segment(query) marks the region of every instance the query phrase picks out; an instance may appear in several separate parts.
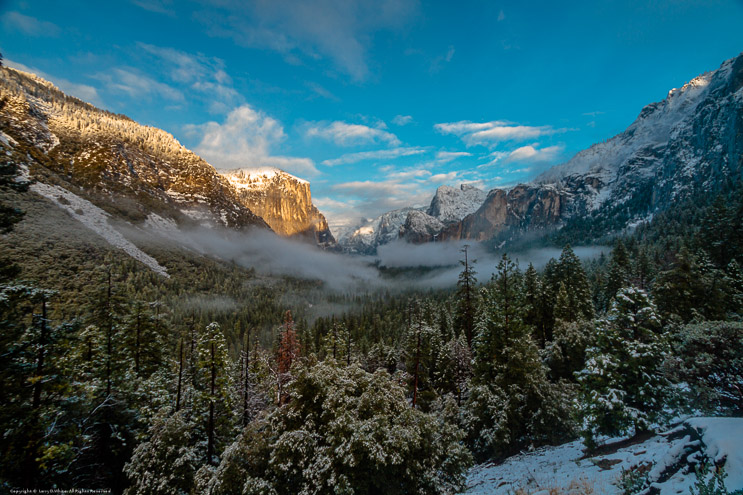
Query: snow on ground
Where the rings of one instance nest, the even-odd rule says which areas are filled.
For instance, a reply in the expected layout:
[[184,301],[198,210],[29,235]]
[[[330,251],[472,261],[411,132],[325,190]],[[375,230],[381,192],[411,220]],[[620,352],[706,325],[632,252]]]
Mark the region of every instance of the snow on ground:
[[729,490],[743,489],[743,418],[695,418],[687,421],[688,424],[700,432],[708,457],[716,463],[724,462],[727,474],[726,485]]
[[525,493],[533,494],[555,490],[559,493],[588,493],[580,488],[589,486],[593,493],[610,495],[623,493],[616,484],[624,470],[643,465],[648,475],[648,485],[662,495],[689,494],[696,480],[694,471],[689,464],[698,462],[703,456],[724,466],[727,473],[726,486],[731,491],[743,488],[743,418],[694,418],[683,422],[678,427],[633,445],[623,441],[622,448],[585,459],[581,440],[554,447],[546,447],[511,457],[500,465],[484,464],[472,468],[467,479],[467,495],[513,494],[520,489]]
[[169,279],[169,275],[164,267],[159,264],[156,260],[141,250],[127,239],[108,222],[109,215],[104,211],[88,201],[61,187],[37,182],[29,187],[32,191],[51,200],[58,206],[66,210],[75,218],[88,228],[103,238],[111,245],[124,251],[135,259],[141,262],[160,275]]

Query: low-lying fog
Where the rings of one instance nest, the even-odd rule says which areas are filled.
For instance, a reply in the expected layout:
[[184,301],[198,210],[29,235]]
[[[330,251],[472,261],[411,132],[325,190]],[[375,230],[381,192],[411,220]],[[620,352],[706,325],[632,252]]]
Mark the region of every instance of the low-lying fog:
[[[377,256],[343,254],[325,251],[307,243],[280,237],[271,232],[255,229],[245,232],[201,228],[187,231],[175,229],[157,230],[148,229],[148,233],[200,253],[235,262],[263,274],[296,277],[323,281],[328,288],[339,290],[362,289],[443,288],[455,285],[462,268],[459,261],[463,259],[462,247],[469,244],[469,261],[476,260],[474,267],[479,281],[484,282],[490,278],[503,253],[488,252],[482,245],[474,242],[442,242],[417,245],[398,241],[379,247]],[[539,269],[551,258],[559,258],[561,250],[553,247],[508,253],[524,269],[532,262]],[[589,259],[611,251],[607,246],[574,247],[575,253],[582,259]],[[394,269],[395,275],[384,274],[385,269]]]

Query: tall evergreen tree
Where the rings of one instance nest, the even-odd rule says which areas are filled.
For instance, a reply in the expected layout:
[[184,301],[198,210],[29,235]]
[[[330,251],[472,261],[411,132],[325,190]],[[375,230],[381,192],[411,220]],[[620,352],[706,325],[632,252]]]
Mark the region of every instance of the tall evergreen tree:
[[635,434],[645,430],[660,416],[668,391],[668,381],[662,372],[661,365],[670,351],[656,307],[644,291],[634,288],[625,288],[618,292],[606,319],[599,321],[596,345],[588,349],[586,368],[577,374],[582,390],[581,414],[587,426],[584,435],[588,443],[592,443],[597,435],[621,435],[633,427]]
[[464,245],[461,251],[464,255],[464,259],[459,262],[464,267],[459,276],[457,285],[456,302],[456,309],[454,323],[456,332],[465,334],[469,347],[472,347],[474,333],[477,302],[477,289],[476,272],[473,266],[477,261],[473,259],[469,259],[469,245]]
[[206,453],[206,462],[210,464],[217,462],[218,452],[226,439],[224,433],[229,430],[232,421],[231,394],[230,396],[231,379],[228,369],[230,364],[227,351],[227,346],[219,324],[213,322],[208,325],[198,341],[197,348],[197,370],[201,387],[198,399],[198,412],[205,419]]

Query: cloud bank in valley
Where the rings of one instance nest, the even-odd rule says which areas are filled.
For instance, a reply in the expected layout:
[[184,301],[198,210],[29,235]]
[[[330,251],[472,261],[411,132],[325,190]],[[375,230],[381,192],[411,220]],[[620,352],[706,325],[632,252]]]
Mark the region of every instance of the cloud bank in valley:
[[[186,231],[173,228],[165,230],[148,228],[149,234],[154,233],[167,241],[199,253],[234,262],[244,267],[254,268],[259,274],[294,277],[304,279],[322,281],[327,289],[343,291],[350,290],[391,290],[445,288],[454,286],[461,271],[462,250],[465,243],[469,245],[469,260],[475,260],[478,280],[483,283],[489,280],[503,254],[489,251],[479,243],[455,242],[429,243],[419,245],[398,241],[379,247],[377,256],[351,255],[325,251],[305,242],[280,237],[269,231],[254,229],[247,232],[238,232],[219,229],[199,228]],[[509,254],[524,270],[530,262],[540,269],[551,258],[559,258],[561,250],[556,248],[544,248]],[[609,252],[610,248],[601,246],[573,248],[580,259],[589,259]],[[387,269],[395,269],[403,272],[393,277],[382,274]],[[406,269],[416,270],[408,276],[404,273]]]

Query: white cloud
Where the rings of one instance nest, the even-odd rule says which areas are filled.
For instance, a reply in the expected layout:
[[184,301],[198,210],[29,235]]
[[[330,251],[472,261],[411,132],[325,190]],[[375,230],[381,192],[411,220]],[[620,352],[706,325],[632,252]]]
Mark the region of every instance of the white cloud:
[[[497,151],[490,154],[491,161],[477,168],[483,168],[492,166],[496,164],[521,163],[540,163],[553,161],[560,157],[564,149],[562,146],[551,146],[538,149],[537,144],[523,146],[509,152],[505,152]],[[530,169],[519,169],[510,171],[509,173],[524,172],[528,172]]]
[[26,72],[34,74],[53,83],[61,90],[67,94],[74,96],[86,102],[91,103],[99,107],[103,107],[103,103],[96,88],[89,85],[71,82],[67,79],[55,77],[35,68],[29,67],[24,64],[5,59],[5,64],[10,67]]
[[99,73],[94,77],[106,85],[106,88],[113,93],[123,93],[132,98],[146,98],[159,97],[173,101],[184,101],[185,99],[181,91],[141,73],[135,69],[129,68],[115,68],[109,73]]
[[349,146],[373,143],[386,143],[393,146],[398,146],[400,143],[399,139],[393,134],[379,128],[375,128],[359,124],[351,124],[340,121],[335,121],[331,123],[323,122],[316,123],[309,126],[306,131],[307,137],[317,137],[332,141],[341,146]]
[[188,125],[185,130],[190,134],[198,134],[202,136],[200,143],[193,150],[218,169],[250,168],[268,166],[276,167],[299,176],[314,175],[319,173],[311,159],[303,158],[271,155],[271,148],[287,138],[280,122],[261,112],[253,109],[248,105],[242,105],[229,113],[224,123],[210,122],[200,125]]
[[499,22],[504,21],[506,17],[504,11],[501,9],[498,15],[497,20]]
[[459,152],[439,151],[436,155],[436,161],[440,163],[447,163],[455,160],[462,157],[472,156],[472,154],[468,152]]
[[382,150],[368,151],[346,154],[338,158],[325,160],[321,164],[328,166],[334,166],[346,164],[351,164],[366,160],[387,160],[405,156],[417,155],[428,151],[423,148],[411,147],[406,148],[397,148]]
[[301,63],[302,59],[307,60],[330,59],[335,67],[358,81],[366,80],[371,72],[367,58],[367,52],[375,34],[384,30],[396,31],[405,28],[414,17],[418,9],[418,2],[414,0],[363,0],[357,1],[323,0],[315,2],[307,2],[303,0],[280,0],[249,2],[238,0],[210,0],[212,9],[197,18],[208,26],[208,34],[233,39],[238,45],[270,49],[281,53],[289,63]]
[[398,126],[404,126],[410,124],[413,120],[412,116],[408,115],[396,115],[392,120],[393,124],[397,125]]
[[521,161],[530,162],[538,162],[551,161],[558,157],[563,150],[563,146],[551,146],[538,149],[531,145],[527,145],[516,149],[510,153],[506,160],[508,162],[517,162]]
[[10,11],[3,14],[0,18],[5,29],[20,32],[29,36],[42,37],[55,37],[59,35],[61,31],[57,25],[47,21],[43,21],[14,11]]
[[516,141],[528,139],[534,139],[539,137],[568,131],[568,129],[557,129],[550,126],[528,126],[515,124],[504,121],[494,121],[482,123],[475,123],[468,121],[435,124],[434,129],[443,134],[453,134],[459,136],[468,146],[475,145],[492,145],[498,142],[507,141]]

